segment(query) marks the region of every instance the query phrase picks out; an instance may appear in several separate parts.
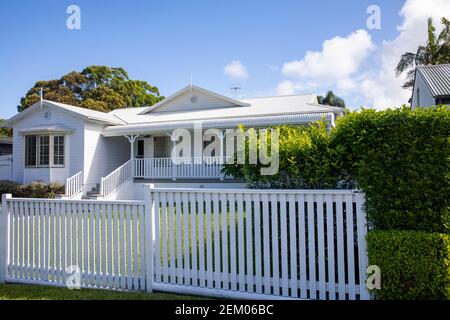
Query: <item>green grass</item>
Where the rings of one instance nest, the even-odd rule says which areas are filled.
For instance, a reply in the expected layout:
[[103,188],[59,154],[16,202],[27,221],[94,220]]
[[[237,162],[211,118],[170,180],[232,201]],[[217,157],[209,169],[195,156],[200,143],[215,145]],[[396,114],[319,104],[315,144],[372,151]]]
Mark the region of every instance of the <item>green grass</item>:
[[72,290],[61,287],[56,287],[32,285],[7,284],[5,285],[0,285],[0,300],[193,300],[204,299],[204,298],[192,296],[160,293],[155,293],[151,294],[147,293],[133,293],[94,289],[88,289]]

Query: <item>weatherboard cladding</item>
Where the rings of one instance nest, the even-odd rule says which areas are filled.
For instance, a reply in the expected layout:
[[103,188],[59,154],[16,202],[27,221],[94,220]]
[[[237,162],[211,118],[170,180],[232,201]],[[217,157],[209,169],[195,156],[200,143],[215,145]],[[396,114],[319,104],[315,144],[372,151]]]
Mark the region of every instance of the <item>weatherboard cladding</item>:
[[423,66],[418,68],[418,71],[421,75],[427,84],[430,90],[434,97],[450,96],[450,64],[445,64],[441,65]]

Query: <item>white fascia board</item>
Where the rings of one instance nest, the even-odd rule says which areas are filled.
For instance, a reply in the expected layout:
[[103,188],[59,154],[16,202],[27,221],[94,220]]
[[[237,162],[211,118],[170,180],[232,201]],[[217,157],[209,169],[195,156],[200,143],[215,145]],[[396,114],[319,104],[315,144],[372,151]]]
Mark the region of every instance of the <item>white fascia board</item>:
[[[124,123],[117,119],[117,121],[113,121],[92,116],[87,116],[68,109],[64,108],[52,103],[51,101],[44,100],[43,105],[53,110],[57,110],[71,115],[75,117],[83,120],[87,120],[99,123],[111,125],[123,125]],[[6,121],[5,127],[13,127],[14,123],[25,117],[26,115],[35,111],[41,108],[39,101]]]

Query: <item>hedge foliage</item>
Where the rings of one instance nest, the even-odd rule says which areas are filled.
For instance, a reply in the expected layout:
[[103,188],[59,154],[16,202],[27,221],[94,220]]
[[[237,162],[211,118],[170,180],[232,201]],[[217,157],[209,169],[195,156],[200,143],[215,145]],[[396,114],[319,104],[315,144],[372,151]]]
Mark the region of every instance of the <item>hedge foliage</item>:
[[251,187],[264,188],[286,188],[323,189],[360,188],[366,194],[366,209],[371,226],[377,229],[419,230],[446,233],[450,231],[450,109],[445,107],[412,110],[406,108],[381,111],[365,110],[350,113],[338,120],[337,126],[330,132],[321,121],[317,125],[298,127],[281,126],[277,128],[280,138],[280,165],[278,174],[273,176],[260,176],[260,165],[226,165],[225,171],[242,179]]
[[367,247],[369,258],[369,264],[379,266],[381,270],[381,289],[373,291],[375,298],[387,300],[424,299],[450,299],[450,238],[448,234],[428,233],[421,231],[392,231],[370,231],[367,237]]
[[[343,157],[338,154],[340,150],[331,147],[331,136],[324,122],[320,121],[310,126],[281,126],[270,128],[278,131],[279,141],[279,166],[278,173],[274,175],[261,175],[260,169],[269,165],[262,165],[258,160],[258,164],[249,164],[247,160],[246,164],[225,164],[225,173],[246,182],[250,188],[267,189],[346,189],[355,187],[354,182],[342,166],[340,160]],[[259,149],[266,137],[258,137],[255,144]],[[245,147],[246,155],[248,161],[249,142],[247,138]],[[270,157],[271,134],[268,134],[267,141]]]
[[21,185],[17,183],[9,181],[0,181],[0,195],[5,194],[11,194],[15,197],[22,198],[54,198],[58,194],[64,194],[65,190],[64,186],[57,183],[46,184],[35,182],[25,185]]
[[344,156],[343,165],[351,170],[351,174],[366,195],[366,209],[369,221],[375,229],[421,230],[431,232],[448,232],[450,227],[450,212],[449,208],[450,190],[450,110],[446,107],[410,110],[406,108],[377,112],[373,110],[366,110],[357,113],[353,112],[339,121],[333,133],[333,143],[335,148],[342,149],[339,155]]

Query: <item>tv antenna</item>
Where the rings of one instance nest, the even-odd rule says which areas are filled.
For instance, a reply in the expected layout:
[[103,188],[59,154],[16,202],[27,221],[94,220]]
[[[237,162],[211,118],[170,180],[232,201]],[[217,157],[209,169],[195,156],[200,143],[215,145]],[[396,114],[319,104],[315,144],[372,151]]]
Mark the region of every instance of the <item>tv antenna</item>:
[[230,89],[235,92],[234,93],[235,98],[238,98],[238,93],[242,88],[240,84],[233,84]]

